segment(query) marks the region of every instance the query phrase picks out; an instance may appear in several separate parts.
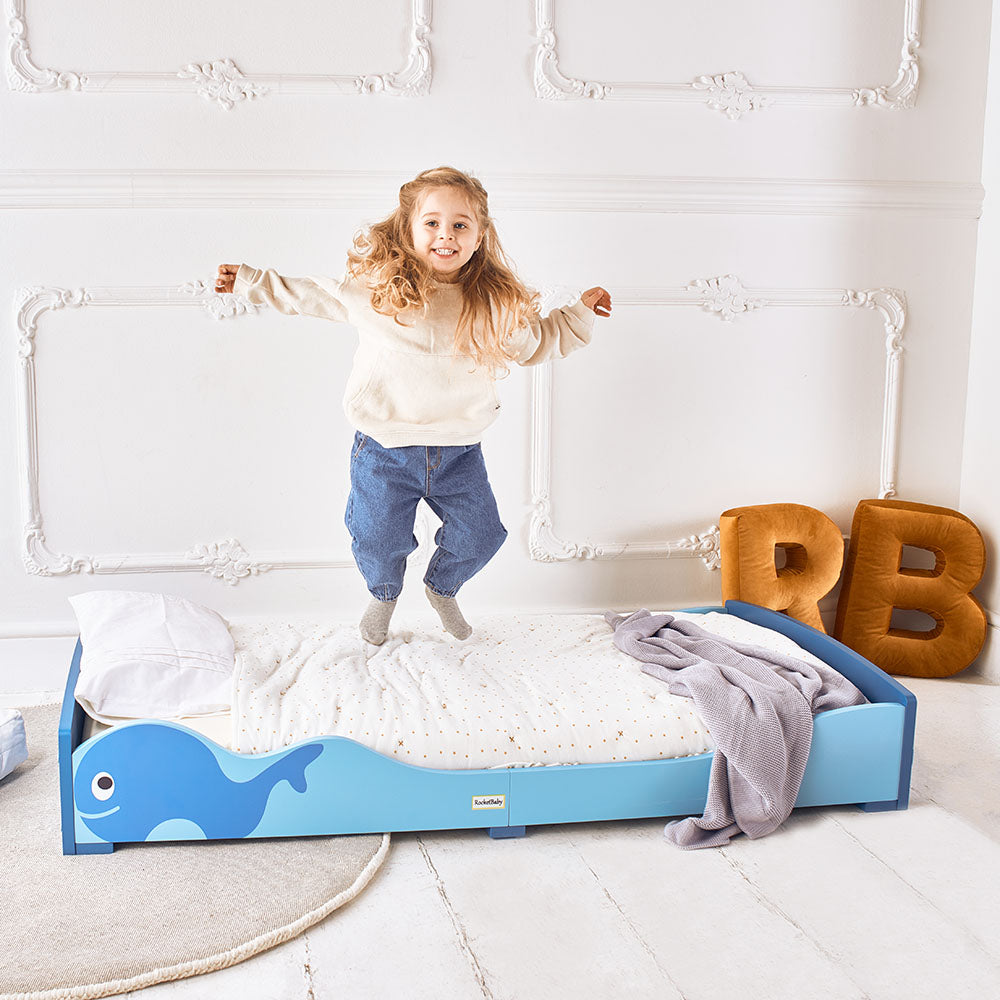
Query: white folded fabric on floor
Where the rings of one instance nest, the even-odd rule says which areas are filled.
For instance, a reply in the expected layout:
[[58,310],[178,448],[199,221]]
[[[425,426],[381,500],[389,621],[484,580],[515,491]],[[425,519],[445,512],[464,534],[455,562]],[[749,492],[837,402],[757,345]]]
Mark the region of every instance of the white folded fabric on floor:
[[0,709],[0,779],[5,777],[28,758],[27,746],[24,722],[20,712],[10,709]]

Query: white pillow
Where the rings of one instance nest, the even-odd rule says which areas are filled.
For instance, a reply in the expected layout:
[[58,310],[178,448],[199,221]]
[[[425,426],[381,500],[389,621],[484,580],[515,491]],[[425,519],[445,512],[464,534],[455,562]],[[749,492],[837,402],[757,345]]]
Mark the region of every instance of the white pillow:
[[69,597],[79,625],[83,651],[75,698],[93,719],[110,724],[133,718],[170,719],[229,711],[232,703],[232,677],[235,665],[234,643],[225,620],[216,611],[176,596],[159,593],[124,591],[93,591]]
[[24,724],[21,714],[15,710],[5,709],[0,709],[0,780],[28,758]]

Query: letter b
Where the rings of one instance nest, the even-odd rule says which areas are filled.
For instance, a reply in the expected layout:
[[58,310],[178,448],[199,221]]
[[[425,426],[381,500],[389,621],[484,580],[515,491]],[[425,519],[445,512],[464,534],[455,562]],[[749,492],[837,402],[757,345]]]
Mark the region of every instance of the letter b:
[[[959,512],[945,508],[894,500],[862,500],[856,508],[834,632],[835,637],[889,673],[923,677],[940,677],[955,674],[969,666],[983,647],[987,629],[984,609],[969,591],[981,580],[985,567],[985,545],[976,524]],[[935,628],[925,632],[890,627],[893,608],[920,611],[936,620]],[[934,569],[903,568],[901,564],[904,545],[928,549],[936,555]]]

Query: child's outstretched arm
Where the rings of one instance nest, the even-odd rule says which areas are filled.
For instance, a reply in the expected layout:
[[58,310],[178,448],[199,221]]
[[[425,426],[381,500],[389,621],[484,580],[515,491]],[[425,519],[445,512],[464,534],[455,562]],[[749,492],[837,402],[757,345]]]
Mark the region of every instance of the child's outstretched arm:
[[521,366],[530,366],[556,358],[563,358],[573,351],[588,344],[591,339],[595,315],[608,316],[611,311],[611,297],[606,290],[599,286],[586,290],[572,306],[553,309],[545,318],[537,314],[530,320],[530,325],[514,335],[522,338],[518,343],[517,352],[513,359]]
[[340,322],[348,321],[348,312],[339,296],[342,282],[338,279],[322,277],[295,278],[282,276],[272,269],[260,270],[245,264],[221,264],[218,268],[215,290],[222,293],[233,292],[244,295],[254,304],[268,304],[285,314],[314,316]]

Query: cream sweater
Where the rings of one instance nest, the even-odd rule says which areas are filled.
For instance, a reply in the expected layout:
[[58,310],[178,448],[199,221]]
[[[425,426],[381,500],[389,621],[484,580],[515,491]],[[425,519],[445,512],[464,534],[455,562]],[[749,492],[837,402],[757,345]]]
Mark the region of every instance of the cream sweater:
[[[435,281],[436,289],[425,311],[409,310],[400,316],[406,327],[372,310],[368,286],[357,279],[314,276],[294,278],[240,264],[233,289],[256,304],[267,303],[283,313],[308,315],[357,326],[359,342],[343,400],[346,415],[355,428],[387,448],[411,445],[464,445],[477,443],[500,409],[493,376],[466,356],[454,353],[454,336],[462,306],[460,285]],[[596,314],[579,300],[569,307],[553,309],[545,318],[537,315],[516,336],[516,364],[530,365],[565,356],[590,342]]]

